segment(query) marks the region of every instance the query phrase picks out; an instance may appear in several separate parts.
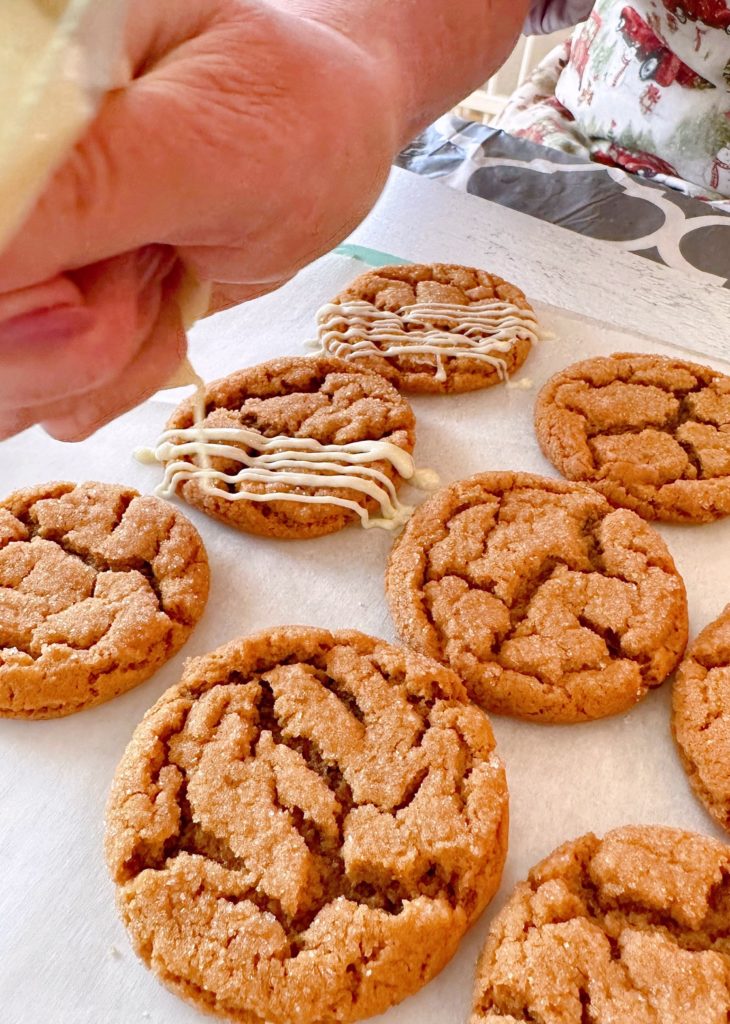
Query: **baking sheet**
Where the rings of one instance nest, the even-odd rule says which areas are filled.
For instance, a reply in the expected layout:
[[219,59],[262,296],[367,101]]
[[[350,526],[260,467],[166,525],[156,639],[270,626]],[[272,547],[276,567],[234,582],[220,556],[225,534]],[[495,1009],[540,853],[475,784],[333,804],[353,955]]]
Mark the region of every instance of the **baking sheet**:
[[[201,1024],[208,1019],[167,992],[134,956],[116,914],[102,855],[103,811],[109,782],[128,739],[145,710],[179,677],[183,659],[209,650],[235,636],[276,624],[299,623],[336,628],[350,627],[395,640],[383,592],[383,573],[392,538],[386,532],[352,527],[334,536],[310,541],[281,542],[239,534],[188,509],[206,544],[212,569],[212,592],[205,615],[186,648],[147,683],[99,708],[50,722],[0,721],[0,1012],[3,1024]],[[566,838],[627,823],[663,823],[721,836],[689,790],[669,736],[670,686],[664,686],[627,714],[599,722],[573,726],[543,726],[492,717],[500,752],[506,763],[511,796],[510,850],[501,890],[490,908],[468,935],[450,966],[421,992],[377,1019],[389,1024],[460,1024],[468,1019],[474,963],[493,915],[528,868]],[[529,389],[497,387],[463,396],[412,398],[418,421],[416,462],[437,469],[444,483],[487,469],[514,469],[557,475],[540,453],[532,429],[532,407],[538,389],[551,373],[575,360],[613,351],[652,351],[676,356],[679,349],[610,330],[555,310],[542,309],[542,322],[556,336],[537,345],[517,379],[529,377]],[[364,268],[351,259],[331,256],[319,261],[279,292],[212,318],[195,328],[190,346],[196,368],[207,380],[276,355],[301,353],[303,340],[312,336],[315,309]],[[77,446],[56,442],[34,429],[0,446],[2,493],[45,479],[122,481],[148,493],[160,479],[161,470],[134,462],[132,449],[154,441],[179,393],[167,391]],[[688,585],[692,637],[730,600],[730,522],[697,527],[659,526]],[[406,500],[419,498],[418,492],[405,489]]]

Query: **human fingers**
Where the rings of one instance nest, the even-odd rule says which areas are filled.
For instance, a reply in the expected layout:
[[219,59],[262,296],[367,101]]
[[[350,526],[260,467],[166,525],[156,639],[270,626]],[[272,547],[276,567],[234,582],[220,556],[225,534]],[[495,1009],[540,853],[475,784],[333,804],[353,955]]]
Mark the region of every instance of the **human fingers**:
[[[185,357],[186,339],[180,323],[175,294],[176,277],[172,276],[162,284],[159,297],[158,315],[132,359],[120,375],[110,383],[81,392],[76,381],[74,394],[52,400],[46,391],[39,405],[0,411],[0,440],[10,437],[40,421],[48,432],[58,439],[73,441],[87,437],[105,423],[138,404],[168,382]],[[227,309],[279,287],[279,283],[270,287],[214,285],[206,316]]]
[[159,297],[159,312],[131,362],[117,380],[85,394],[72,403],[55,403],[42,410],[42,426],[52,436],[63,441],[79,441],[85,439],[105,424],[138,405],[165,385],[185,358],[187,344],[173,290],[167,284]]
[[151,247],[94,265],[60,279],[0,300],[0,312],[5,304],[11,311],[22,301],[29,310],[0,323],[0,411],[7,413],[17,409],[41,406],[100,388],[106,382],[116,379],[132,360],[143,339],[151,314],[149,307],[164,280],[174,273],[179,280],[179,267],[173,250],[160,246]]
[[[16,387],[5,391],[0,408],[0,436],[9,436],[33,423],[42,422],[53,435],[63,439],[81,438],[162,387],[185,355],[185,341],[176,296],[183,270],[170,248],[156,246],[97,264],[74,273],[73,278],[84,305],[69,311],[89,318],[91,325],[84,333],[72,332],[66,343],[56,345],[42,333],[28,339],[29,343],[16,349],[12,370]],[[36,328],[42,317],[32,315],[28,318]]]

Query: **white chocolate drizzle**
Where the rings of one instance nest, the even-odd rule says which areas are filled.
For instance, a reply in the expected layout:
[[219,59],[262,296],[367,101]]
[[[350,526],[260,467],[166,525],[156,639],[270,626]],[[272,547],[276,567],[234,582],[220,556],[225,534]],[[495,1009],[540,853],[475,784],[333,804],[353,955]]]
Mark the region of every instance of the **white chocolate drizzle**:
[[[393,482],[386,473],[371,464],[378,462],[388,462],[400,477],[419,489],[430,490],[438,486],[438,477],[430,470],[417,470],[410,454],[395,444],[384,440],[366,440],[340,444],[322,444],[314,439],[283,436],[268,438],[254,429],[203,426],[204,409],[197,409],[195,426],[184,429],[170,429],[163,433],[154,449],[140,449],[135,454],[140,461],[165,463],[165,477],[154,493],[170,498],[180,484],[188,480],[198,480],[206,493],[227,501],[290,501],[303,503],[335,505],[356,512],[364,528],[378,527],[394,531],[403,525],[413,512],[413,507],[400,502]],[[380,507],[381,515],[373,518],[364,505],[343,496],[311,493],[319,489],[356,491],[375,500]],[[228,473],[212,468],[212,458],[229,460],[242,465],[237,472]],[[245,486],[252,483],[274,486],[274,490],[252,491]],[[295,491],[277,489],[282,487],[301,488]]]
[[534,343],[540,338],[536,316],[531,309],[525,309],[508,302],[490,299],[467,305],[433,302],[418,303],[404,306],[395,311],[381,310],[366,300],[325,304],[317,313],[320,349],[347,360],[378,356],[390,358],[402,355],[425,355],[430,366],[435,360],[437,381],[447,380],[444,358],[470,358],[486,363],[495,368],[503,381],[507,378],[507,363],[497,353],[508,353],[518,339],[527,339]]

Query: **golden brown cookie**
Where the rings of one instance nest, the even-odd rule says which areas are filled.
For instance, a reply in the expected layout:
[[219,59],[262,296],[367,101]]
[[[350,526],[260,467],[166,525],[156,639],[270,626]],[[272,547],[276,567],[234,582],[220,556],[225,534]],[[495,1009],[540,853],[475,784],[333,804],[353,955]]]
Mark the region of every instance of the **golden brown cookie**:
[[[265,439],[281,438],[281,443],[273,448],[290,456],[282,466],[263,466],[267,480],[231,481],[242,469],[242,461],[217,455],[211,447],[210,466],[229,480],[190,478],[177,485],[183,499],[213,517],[244,531],[277,538],[308,538],[333,533],[354,522],[371,517],[397,518],[398,504],[395,494],[403,479],[397,464],[405,452],[408,463],[415,443],[415,418],[410,406],[389,383],[376,373],[327,356],[282,358],[245,369],[206,386],[204,427],[209,433],[219,428],[254,431]],[[194,398],[180,404],[167,425],[170,430],[192,427],[194,415]],[[298,451],[288,439],[314,441],[318,451]],[[291,497],[265,500],[235,498],[241,494],[285,494]],[[238,438],[225,443],[251,456],[255,450]],[[341,486],[327,485],[327,478],[346,477]],[[182,460],[200,465],[200,456],[187,454]],[[316,472],[319,478],[310,485],[306,479]],[[336,446],[321,453],[319,446]],[[328,461],[304,461],[314,457]]]
[[704,836],[669,828],[637,826],[615,829],[601,840],[590,834],[563,845],[530,871],[493,923],[478,966],[471,1024],[517,1024],[528,1020],[542,1024],[725,1024],[730,1018],[730,847]]
[[415,392],[457,393],[490,387],[516,371],[523,364],[538,333],[534,311],[519,288],[484,270],[449,264],[387,266],[362,274],[318,312],[319,340],[324,350],[380,373],[400,389]]
[[121,914],[138,954],[170,988],[202,1009],[244,1024],[334,1024],[378,1014],[420,988],[448,962],[468,925],[480,914],[499,884],[507,843],[507,788],[489,723],[452,672],[419,656],[356,632],[331,633],[308,627],[282,627],[237,640],[204,657],[189,661],[181,682],[164,694],[138,727],[116,773],[109,802],[106,849]]
[[209,577],[206,553],[197,531],[181,513],[155,497],[141,496],[133,488],[103,483],[50,483],[17,491],[0,503],[0,716],[30,719],[60,717],[103,702],[145,681],[184,644],[205,608]]
[[645,518],[681,522],[707,522],[730,514],[730,378],[709,367],[649,354],[618,354],[574,364],[550,379],[539,394],[535,411],[536,432],[543,452],[567,479],[586,482],[602,493],[613,505],[633,509]]
[[705,628],[690,646],[679,668],[674,686],[672,726],[683,764],[696,794],[716,821],[730,832],[730,604],[717,619]]
[[612,509],[604,498],[588,487],[527,474],[497,472],[478,475],[444,488],[418,509],[391,553],[386,580],[391,611],[400,636],[409,646],[455,669],[475,700],[491,711],[547,722],[575,722],[610,715],[628,708],[665,679],[681,658],[687,639],[687,605],[684,584],[661,537],[633,512]]

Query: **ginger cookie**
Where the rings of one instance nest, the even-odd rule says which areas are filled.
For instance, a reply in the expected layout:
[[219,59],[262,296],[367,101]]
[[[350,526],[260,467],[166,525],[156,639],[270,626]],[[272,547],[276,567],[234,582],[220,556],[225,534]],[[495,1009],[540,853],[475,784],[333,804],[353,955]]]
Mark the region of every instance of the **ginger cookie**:
[[416,511],[390,555],[386,582],[391,611],[400,636],[411,647],[451,667],[465,682],[474,700],[492,711],[547,722],[576,722],[611,715],[629,708],[668,676],[680,659],[687,641],[688,615],[684,584],[660,535],[632,512],[613,509],[603,497],[586,486],[521,473],[497,472],[478,475],[443,488]]
[[550,379],[539,394],[535,412],[536,433],[545,456],[570,480],[586,482],[602,493],[614,506],[628,507],[647,519],[692,523],[708,522],[730,514],[730,378],[708,367],[676,359],[646,354],[618,354],[574,364]]
[[360,276],[317,313],[319,341],[323,350],[382,374],[399,389],[415,392],[458,393],[489,387],[505,379],[522,365],[539,333],[534,311],[519,288],[484,270],[450,264],[414,265],[381,267]]
[[167,503],[117,484],[59,482],[18,490],[0,503],[0,716],[31,719],[60,717],[103,702],[143,682],[179,650],[203,613],[209,586],[208,560],[201,540],[191,523]]
[[719,825],[730,832],[730,604],[717,619],[705,628],[690,646],[679,668],[674,685],[672,727],[683,764],[696,794]]
[[404,480],[418,481],[411,455],[415,442],[415,418],[411,407],[389,383],[375,372],[327,356],[282,358],[239,371],[205,387],[205,419],[195,424],[195,398],[183,402],[174,413],[153,456],[166,465],[165,482],[157,493],[168,495],[177,490],[184,500],[218,520],[245,531],[274,538],[308,538],[333,533],[352,523],[397,529],[413,510],[399,502],[396,492]]
[[507,844],[508,799],[504,772],[488,720],[452,672],[420,656],[356,632],[332,632],[306,627],[281,627],[235,641],[206,656],[188,662],[181,682],[166,692],[138,726],[117,771],[109,801],[106,841],[107,861],[117,889],[118,906],[137,953],[171,989],[201,1009],[244,1024],[308,1024],[352,1021],[382,1012],[428,982],[449,961],[467,927],[479,915],[498,887]]
[[637,826],[615,829],[601,840],[590,834],[563,845],[529,872],[492,924],[478,967],[471,1024],[515,1024],[526,1021],[556,1024],[725,1024],[730,1017],[730,847],[705,836],[670,828]]

